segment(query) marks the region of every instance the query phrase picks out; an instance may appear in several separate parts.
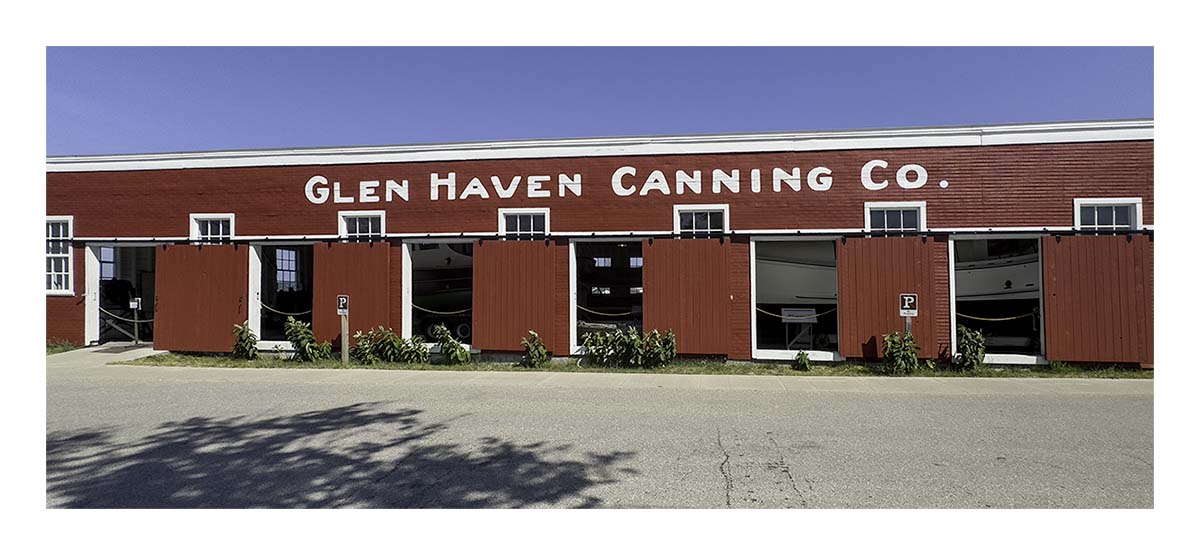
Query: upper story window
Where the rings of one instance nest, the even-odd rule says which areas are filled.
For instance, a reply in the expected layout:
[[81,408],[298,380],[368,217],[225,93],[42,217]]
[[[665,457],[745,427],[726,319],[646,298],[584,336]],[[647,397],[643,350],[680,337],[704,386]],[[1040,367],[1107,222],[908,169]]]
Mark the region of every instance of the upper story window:
[[234,238],[234,214],[190,214],[190,239],[195,242],[206,243],[228,243]]
[[533,208],[531,209],[499,209],[499,233],[508,240],[534,239],[544,239],[549,232],[549,208]]
[[73,236],[73,221],[71,217],[54,217],[46,219],[46,293],[73,294],[73,263],[71,251],[71,240]]
[[1096,199],[1075,199],[1075,228],[1083,230],[1129,230],[1141,228],[1141,198],[1098,198]]
[[869,231],[890,232],[916,232],[925,230],[925,202],[871,202],[865,203],[865,229]]
[[100,278],[102,281],[115,279],[115,247],[99,247]]
[[339,237],[354,240],[369,240],[382,239],[385,234],[385,211],[340,211],[339,216]]
[[721,236],[729,231],[728,220],[728,205],[676,205],[674,209],[675,213],[675,232],[684,237],[702,237]]

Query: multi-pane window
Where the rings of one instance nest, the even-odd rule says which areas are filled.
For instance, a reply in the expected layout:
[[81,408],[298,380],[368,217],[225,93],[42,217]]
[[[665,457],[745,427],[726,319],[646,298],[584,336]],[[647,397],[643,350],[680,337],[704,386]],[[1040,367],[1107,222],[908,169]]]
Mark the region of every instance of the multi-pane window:
[[920,208],[913,207],[909,208],[876,208],[870,209],[870,231],[876,231],[891,232],[920,231]]
[[352,239],[378,239],[383,237],[383,219],[381,215],[343,215],[344,227],[344,231],[343,236]]
[[1079,229],[1094,230],[1117,230],[1130,229],[1134,227],[1133,220],[1135,213],[1135,206],[1130,204],[1122,204],[1118,205],[1081,205],[1079,209]]
[[636,257],[630,257],[629,262],[630,260],[630,268],[643,268],[643,258],[639,256]]
[[100,277],[101,280],[111,280],[115,278],[115,251],[114,247],[99,247]]
[[70,220],[47,220],[46,225],[46,292],[72,292],[71,237],[72,233]]
[[594,257],[595,267],[612,267],[612,257]]
[[543,212],[523,212],[519,213],[503,213],[503,228],[502,232],[506,239],[514,240],[525,239],[542,239],[546,237],[547,223],[547,214]]
[[280,248],[276,250],[276,279],[277,287],[280,291],[297,290],[297,251],[292,249]]
[[229,242],[232,238],[232,227],[231,220],[227,218],[217,218],[207,219],[196,219],[197,233],[196,237],[200,242],[213,243]]
[[684,237],[702,237],[722,235],[725,231],[725,211],[720,209],[686,209],[678,212],[680,234]]

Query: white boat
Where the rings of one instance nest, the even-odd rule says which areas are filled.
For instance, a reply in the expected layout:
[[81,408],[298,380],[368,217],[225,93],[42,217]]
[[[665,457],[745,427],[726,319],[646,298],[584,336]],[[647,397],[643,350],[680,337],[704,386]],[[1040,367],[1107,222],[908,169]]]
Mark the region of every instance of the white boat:
[[1013,299],[1038,299],[1040,286],[1040,265],[1038,253],[1002,258],[994,258],[970,262],[960,262],[955,264],[955,296],[958,301],[987,301]]

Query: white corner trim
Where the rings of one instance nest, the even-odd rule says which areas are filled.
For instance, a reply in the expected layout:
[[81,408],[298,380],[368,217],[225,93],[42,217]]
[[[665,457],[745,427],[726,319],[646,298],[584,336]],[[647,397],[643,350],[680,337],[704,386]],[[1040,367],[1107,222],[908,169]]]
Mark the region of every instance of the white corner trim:
[[1134,205],[1134,214],[1131,222],[1135,230],[1143,229],[1143,210],[1141,197],[1095,197],[1091,198],[1074,198],[1073,204],[1074,208],[1074,229],[1081,229],[1081,208],[1084,206],[1109,206]]
[[1053,123],[764,133],[588,138],[352,147],[278,149],[200,152],[47,157],[47,173],[231,167],[317,165],[578,157],[694,154],[718,154],[938,147],[962,147],[998,145],[1153,140],[1153,119]]
[[505,215],[536,214],[543,215],[545,226],[544,233],[548,235],[551,231],[550,208],[546,207],[531,207],[529,208],[500,208],[497,213],[498,223],[498,236],[504,236],[507,232],[505,222]]
[[236,231],[235,213],[189,213],[189,240],[200,240],[199,226],[199,222],[203,220],[215,220],[228,219],[230,223],[230,239],[237,238]]
[[345,210],[337,212],[338,224],[338,238],[347,238],[348,236],[346,225],[346,217],[353,217],[376,216],[380,217],[381,223],[381,237],[387,237],[386,214],[386,210]]
[[903,208],[918,208],[918,231],[928,231],[927,224],[927,216],[926,201],[922,200],[920,201],[872,201],[864,202],[864,225],[862,231],[867,232],[872,231],[870,224],[870,213],[872,209]]
[[719,210],[723,212],[723,231],[728,234],[731,230],[730,213],[729,204],[677,204],[673,205],[673,233],[677,234],[681,233],[680,224],[680,213],[685,212],[710,211],[715,211]]

